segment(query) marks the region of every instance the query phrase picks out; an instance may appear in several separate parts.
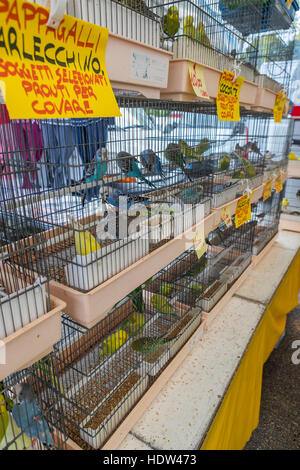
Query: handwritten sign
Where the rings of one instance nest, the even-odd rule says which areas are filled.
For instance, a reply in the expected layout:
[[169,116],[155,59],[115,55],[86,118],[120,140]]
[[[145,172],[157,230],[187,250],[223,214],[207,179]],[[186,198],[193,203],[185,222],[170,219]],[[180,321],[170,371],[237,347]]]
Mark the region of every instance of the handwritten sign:
[[207,250],[207,245],[205,240],[204,225],[203,223],[199,229],[198,229],[196,233],[193,241],[194,243],[195,249],[198,259],[200,259]]
[[283,188],[282,177],[280,173],[276,178],[275,181],[275,189],[276,193],[278,193],[282,191]]
[[266,200],[270,197],[271,197],[272,185],[272,179],[269,179],[266,183],[263,190],[263,203]]
[[24,119],[88,117],[105,117],[120,116],[120,112],[110,84],[105,65],[105,52],[108,39],[108,29],[65,15],[62,20],[58,29],[52,29],[46,25],[49,15],[49,9],[21,0],[0,0],[0,80],[5,83],[6,104],[11,119],[20,118]]
[[244,82],[244,77],[238,77],[234,82],[234,73],[224,70],[220,78],[218,91],[217,98],[217,109],[218,119],[221,121],[240,121],[240,113],[239,100],[241,88]]
[[224,221],[227,227],[230,227],[232,225],[232,221],[231,218],[229,206],[225,206],[227,207],[223,207],[221,213],[221,221]]
[[238,199],[235,216],[235,224],[236,228],[240,227],[242,225],[252,218],[251,209],[251,197],[253,196],[247,193]]
[[280,92],[279,92],[276,97],[274,106],[273,111],[274,120],[276,123],[280,123],[282,119],[283,112],[286,99],[286,95],[284,93]]
[[188,66],[189,74],[192,86],[196,95],[201,98],[209,98],[209,96],[206,87],[204,75],[202,67],[198,64],[194,63],[189,63],[189,68]]

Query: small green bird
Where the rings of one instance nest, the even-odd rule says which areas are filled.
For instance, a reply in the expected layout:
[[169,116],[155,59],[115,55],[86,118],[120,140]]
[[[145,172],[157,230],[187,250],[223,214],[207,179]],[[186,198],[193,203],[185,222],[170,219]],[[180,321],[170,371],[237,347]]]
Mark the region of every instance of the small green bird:
[[202,291],[203,287],[202,288],[202,284],[196,282],[192,282],[189,287],[190,287],[191,290],[193,294],[198,295],[200,295]]
[[158,294],[154,294],[151,298],[151,303],[152,305],[159,313],[172,316],[173,316],[177,318],[179,316],[174,313],[174,309],[173,307],[165,296]]
[[163,295],[167,296],[171,294],[173,290],[173,285],[170,283],[166,282],[162,282],[160,289],[160,293]]
[[188,16],[185,18],[183,31],[184,35],[185,35],[193,39],[195,38],[195,31],[194,20],[193,16]]
[[139,352],[145,355],[152,353],[156,351],[163,345],[173,340],[177,337],[173,338],[167,339],[160,336],[155,336],[153,337],[143,337],[139,338],[131,343],[130,345],[133,350],[137,352]]
[[134,312],[129,315],[129,316],[121,325],[121,329],[125,331],[128,335],[129,337],[134,336],[141,333],[143,331],[146,319],[143,313],[138,312]]
[[227,154],[222,157],[218,164],[218,168],[220,171],[224,171],[228,169],[230,164],[231,158],[231,156]]
[[184,158],[190,159],[194,159],[195,158],[193,148],[188,145],[186,141],[180,139],[178,142],[178,144],[180,147],[181,154],[182,154]]
[[[249,178],[256,176],[256,170],[254,165],[246,158],[242,156],[238,153],[237,152],[233,152],[233,155],[238,158],[239,162],[240,161],[243,166],[246,173],[246,177]],[[241,172],[239,173],[242,173],[242,169]]]
[[206,255],[204,255],[195,263],[194,263],[187,273],[188,276],[191,277],[195,277],[202,272],[205,268],[208,262]]
[[210,143],[208,139],[207,138],[203,138],[196,146],[194,150],[195,153],[198,158],[200,156],[208,150]]
[[203,23],[201,22],[203,21],[199,21],[196,29],[195,36],[196,40],[200,42],[201,44],[206,46],[211,47],[211,44],[209,39],[205,31],[205,28]]
[[168,9],[168,10],[167,14],[163,16],[162,24],[163,30],[169,37],[173,38],[178,32],[180,27],[180,23],[178,15],[178,11],[177,7],[173,6]]
[[179,144],[173,143],[169,143],[165,151],[164,150],[164,155],[167,161],[173,165],[179,167],[188,178],[191,182],[192,180],[188,174],[186,174],[185,165],[185,160],[181,150],[181,146]]

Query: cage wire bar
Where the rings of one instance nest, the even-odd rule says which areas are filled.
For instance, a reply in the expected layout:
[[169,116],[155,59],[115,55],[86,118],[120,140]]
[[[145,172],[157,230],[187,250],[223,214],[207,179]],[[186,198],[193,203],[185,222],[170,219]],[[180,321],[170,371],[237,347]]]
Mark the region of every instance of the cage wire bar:
[[273,189],[270,197],[264,201],[262,197],[256,204],[252,204],[252,217],[256,222],[253,246],[253,254],[257,256],[270,240],[275,236],[278,231],[281,211],[281,206],[286,184],[281,192],[277,193]]
[[36,373],[35,366],[12,375],[0,382],[0,450],[67,450],[66,443],[67,438],[62,417],[62,402],[60,396],[52,386],[49,386],[50,376],[55,377],[55,372],[49,370],[49,362],[47,358],[43,360],[47,362],[47,375],[42,376]]

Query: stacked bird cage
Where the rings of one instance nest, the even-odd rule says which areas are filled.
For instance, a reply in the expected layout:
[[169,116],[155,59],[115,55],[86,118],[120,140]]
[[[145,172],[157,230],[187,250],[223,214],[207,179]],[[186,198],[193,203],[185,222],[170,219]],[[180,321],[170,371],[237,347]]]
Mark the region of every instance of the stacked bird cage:
[[264,201],[262,197],[256,204],[252,205],[252,211],[253,219],[257,222],[255,227],[253,247],[253,254],[258,255],[271,239],[275,236],[278,231],[278,229],[281,211],[281,206],[284,193],[284,189],[277,194],[274,189],[269,197]]
[[283,118],[281,123],[275,123],[270,117],[270,120],[267,145],[265,155],[265,164],[264,179],[266,180],[275,178],[280,172],[284,173],[287,171],[288,159],[290,151],[293,133],[294,124],[293,119]]
[[38,381],[49,374],[49,366],[55,373],[52,379],[52,384],[63,403],[62,412],[67,435],[83,449],[99,449],[121,421],[129,412],[150,385],[150,378],[158,374],[192,333],[201,320],[201,312],[199,308],[194,309],[178,300],[175,294],[173,296],[155,295],[150,298],[143,293],[145,286],[141,286],[118,304],[114,308],[103,320],[90,329],[83,328],[65,314],[63,318],[63,338],[56,346],[46,368],[41,361],[40,367],[34,370]]
[[188,0],[163,3],[157,2],[155,7],[153,7],[153,11],[161,17],[162,27],[162,47],[173,53],[173,59],[187,59],[218,70],[232,70],[235,64],[235,60],[239,60],[242,53],[244,62],[242,73],[246,80],[254,81],[255,75],[255,68],[245,56],[255,57],[256,53],[255,48],[236,31],[228,27],[217,17],[213,11],[208,12],[200,3],[194,3]]
[[62,414],[62,402],[55,390],[50,384],[50,379],[37,374],[29,369],[20,373],[13,374],[0,382],[0,450],[67,450],[66,439],[67,441]]

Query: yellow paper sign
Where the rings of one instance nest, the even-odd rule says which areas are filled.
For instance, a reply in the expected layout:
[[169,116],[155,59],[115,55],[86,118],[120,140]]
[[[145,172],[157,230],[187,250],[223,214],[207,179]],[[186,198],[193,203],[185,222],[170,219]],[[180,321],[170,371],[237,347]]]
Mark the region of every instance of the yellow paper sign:
[[196,95],[201,98],[209,98],[209,96],[206,87],[204,75],[202,67],[198,64],[194,63],[189,63],[189,74],[192,86]]
[[272,179],[269,179],[266,183],[263,190],[263,202],[269,198],[270,196],[271,198],[272,184]]
[[280,173],[276,178],[275,181],[275,189],[276,193],[278,193],[282,191],[283,188],[282,177]]
[[221,121],[240,121],[240,111],[239,100],[241,88],[244,82],[244,77],[238,77],[234,82],[234,73],[224,70],[220,78],[218,91],[217,98],[217,109],[218,119]]
[[274,106],[273,111],[274,121],[278,123],[280,123],[281,122],[284,108],[284,105],[286,101],[286,96],[284,93],[280,92],[279,92],[276,97]]
[[232,224],[231,216],[230,213],[229,206],[225,206],[227,207],[223,207],[221,213],[221,221],[224,221],[227,227],[230,227]]
[[288,10],[289,10],[293,2],[293,0],[286,0],[286,5]]
[[235,216],[235,224],[236,228],[240,227],[242,225],[252,218],[251,209],[251,199],[252,195],[248,194],[246,194],[239,198],[237,204]]
[[0,5],[0,78],[6,85],[6,103],[11,119],[24,119],[88,117],[105,117],[120,116],[120,112],[110,84],[105,65],[105,51],[108,39],[108,29],[65,15],[62,20],[58,29],[48,28],[47,23],[49,15],[49,10],[38,5],[20,0],[1,0]]
[[203,223],[199,229],[198,229],[196,233],[193,241],[194,243],[195,249],[198,259],[200,259],[207,250],[207,245],[205,240],[204,225]]

